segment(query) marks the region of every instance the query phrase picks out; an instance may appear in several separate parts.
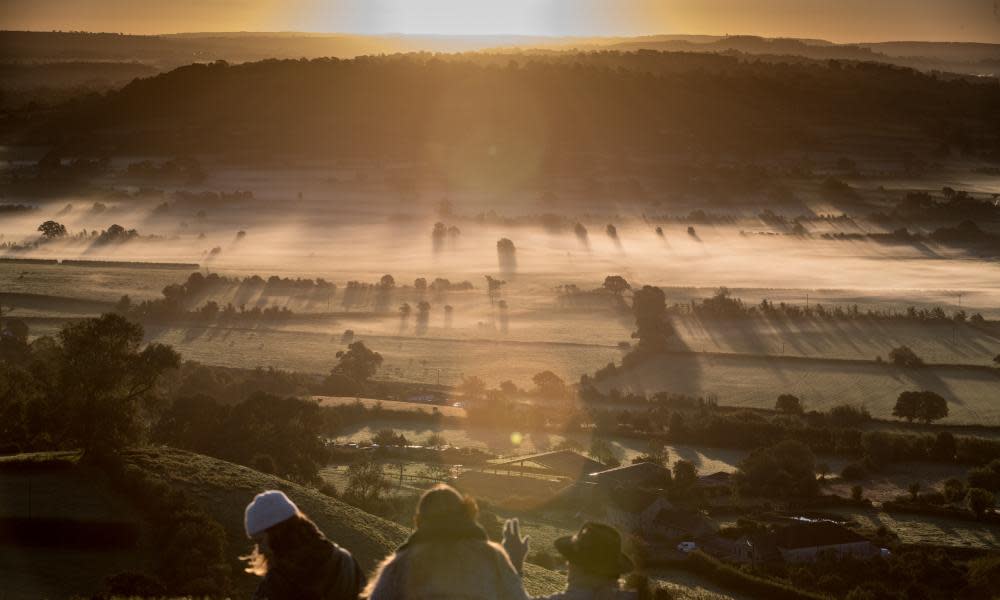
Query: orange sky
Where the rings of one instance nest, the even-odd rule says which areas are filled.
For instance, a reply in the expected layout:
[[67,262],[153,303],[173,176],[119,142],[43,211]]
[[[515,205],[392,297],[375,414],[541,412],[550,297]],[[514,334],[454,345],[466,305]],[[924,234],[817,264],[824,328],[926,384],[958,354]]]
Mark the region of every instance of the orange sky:
[[288,31],[437,34],[607,35],[639,35],[661,33],[716,34],[748,34],[820,38],[836,41],[920,40],[1000,42],[1000,0],[155,0],[3,0],[0,22],[2,29],[111,31],[142,34],[205,31]]

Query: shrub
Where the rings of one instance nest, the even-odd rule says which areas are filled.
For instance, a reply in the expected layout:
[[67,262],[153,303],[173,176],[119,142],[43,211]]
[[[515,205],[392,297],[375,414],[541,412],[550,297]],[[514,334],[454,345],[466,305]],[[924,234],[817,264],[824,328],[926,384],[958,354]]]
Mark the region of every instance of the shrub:
[[832,408],[829,413],[829,417],[832,424],[839,427],[858,426],[870,420],[871,416],[867,409],[862,406],[857,406],[846,404],[842,404]]
[[966,498],[966,503],[970,510],[975,514],[977,518],[982,518],[988,510],[990,510],[995,504],[995,499],[992,493],[986,490],[979,488],[970,488],[967,493]]
[[857,501],[861,501],[863,498],[863,490],[860,485],[856,485],[851,487],[851,496],[852,500]]
[[226,558],[226,534],[221,525],[198,507],[183,491],[171,488],[163,481],[147,474],[137,467],[115,460],[104,464],[104,469],[112,483],[133,499],[135,505],[143,508],[153,527],[152,539],[157,540],[158,558],[156,562],[157,576],[173,595],[223,596],[229,593],[229,568]]
[[910,368],[916,368],[925,366],[924,361],[911,349],[905,345],[894,348],[890,351],[888,355],[891,362],[895,365]]
[[965,495],[965,486],[963,482],[956,478],[950,478],[943,483],[943,495],[947,502],[957,502],[962,500]]
[[786,440],[772,446],[755,450],[739,464],[734,479],[735,484],[741,493],[771,497],[814,496],[818,490],[818,485],[815,475],[815,458],[811,450],[803,443],[792,440]]
[[257,454],[250,460],[250,464],[249,466],[255,470],[268,474],[276,474],[277,470],[274,459],[270,455],[264,454]]
[[803,414],[803,409],[801,401],[798,397],[790,394],[782,394],[778,396],[776,403],[775,409],[786,414]]
[[104,581],[106,596],[138,597],[143,598],[166,596],[167,591],[163,584],[156,578],[147,574],[128,571],[109,576]]

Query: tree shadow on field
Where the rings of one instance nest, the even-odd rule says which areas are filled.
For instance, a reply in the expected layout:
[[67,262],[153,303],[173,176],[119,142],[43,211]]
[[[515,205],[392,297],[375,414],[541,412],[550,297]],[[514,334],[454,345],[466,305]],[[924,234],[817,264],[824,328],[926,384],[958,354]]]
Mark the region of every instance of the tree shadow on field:
[[183,339],[184,343],[190,343],[196,341],[204,336],[210,328],[206,326],[190,326],[185,329]]
[[[715,348],[721,351],[766,355],[771,354],[778,354],[779,349],[770,347],[766,340],[761,336],[753,320],[737,319],[706,320],[695,316],[694,321],[708,334]],[[717,334],[722,337],[722,345],[717,339]]]

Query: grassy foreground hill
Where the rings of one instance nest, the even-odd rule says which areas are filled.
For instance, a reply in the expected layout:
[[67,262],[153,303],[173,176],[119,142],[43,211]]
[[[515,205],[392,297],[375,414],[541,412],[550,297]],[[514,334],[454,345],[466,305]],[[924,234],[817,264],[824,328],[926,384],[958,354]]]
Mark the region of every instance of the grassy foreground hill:
[[[100,468],[77,463],[72,455],[63,455],[61,468],[31,468],[25,464],[37,459],[37,455],[21,455],[0,460],[0,521],[26,517],[25,493],[30,494],[30,514],[38,523],[50,519],[68,519],[78,523],[101,525],[112,522],[136,534],[137,541],[131,548],[83,548],[20,546],[0,536],[0,577],[8,588],[6,600],[43,597],[58,598],[97,592],[104,577],[126,570],[152,573],[155,544],[137,507],[131,506],[129,500],[111,488]],[[258,578],[243,573],[238,557],[248,552],[250,546],[243,529],[244,505],[257,493],[266,489],[280,489],[288,493],[331,539],[349,549],[367,572],[404,540],[409,531],[399,525],[367,513],[313,490],[251,469],[209,457],[165,447],[133,449],[122,454],[126,468],[136,468],[167,483],[170,487],[185,490],[200,508],[225,528],[226,552],[237,597],[248,597]],[[562,575],[527,564],[525,579],[526,588],[534,594],[558,590],[565,583]]]

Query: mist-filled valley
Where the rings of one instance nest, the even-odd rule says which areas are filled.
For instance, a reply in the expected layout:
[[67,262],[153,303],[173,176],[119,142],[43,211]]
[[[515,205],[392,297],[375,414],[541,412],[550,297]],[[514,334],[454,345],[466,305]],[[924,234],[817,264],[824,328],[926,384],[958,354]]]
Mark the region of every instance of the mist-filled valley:
[[[479,499],[483,528],[499,542],[504,519],[517,516],[540,548],[527,555],[523,585],[535,594],[573,585],[572,564],[549,546],[590,520],[613,523],[652,588],[676,598],[815,598],[990,597],[1000,542],[1000,95],[995,44],[842,43],[747,36],[572,37],[241,34],[148,35],[0,33],[0,259],[0,579],[10,576],[14,598],[127,595],[233,597],[251,593],[260,578],[242,572],[244,494],[278,488],[297,495],[327,534],[353,552],[366,575],[407,535],[420,494],[444,482]],[[775,560],[756,545],[796,526],[836,529],[844,541]],[[47,566],[58,548],[81,566],[62,581]],[[186,544],[198,547],[202,560],[161,560]],[[184,539],[160,513],[195,524]],[[116,532],[105,544],[88,541],[90,526]],[[932,562],[955,577],[923,577]],[[895,589],[870,583],[890,570]]]

